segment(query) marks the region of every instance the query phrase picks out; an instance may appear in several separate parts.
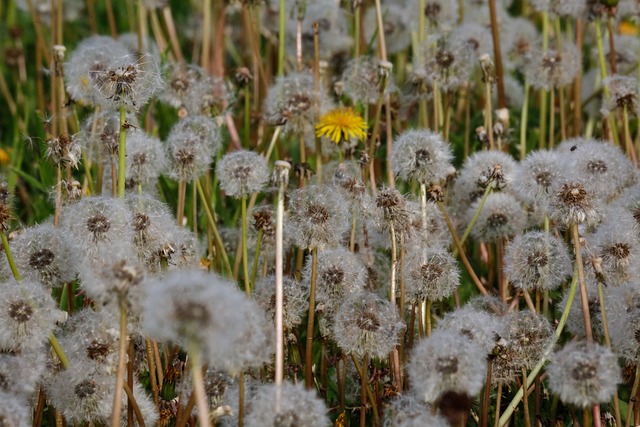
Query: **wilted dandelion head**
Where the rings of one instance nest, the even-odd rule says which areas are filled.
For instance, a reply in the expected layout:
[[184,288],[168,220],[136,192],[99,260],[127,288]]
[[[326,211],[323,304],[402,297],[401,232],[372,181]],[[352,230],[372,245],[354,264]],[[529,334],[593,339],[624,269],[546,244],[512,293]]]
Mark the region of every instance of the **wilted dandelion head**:
[[217,165],[216,171],[220,184],[221,189],[229,196],[238,197],[245,197],[252,193],[259,193],[269,179],[269,171],[266,159],[255,152],[244,150],[243,149],[224,155]]
[[322,88],[316,93],[313,75],[309,72],[299,72],[278,78],[273,86],[269,88],[263,109],[265,121],[274,125],[282,125],[284,133],[292,132],[303,135],[308,132],[313,131],[314,127],[316,114],[323,114],[330,109],[331,104],[325,90]]
[[450,171],[452,156],[451,150],[448,143],[444,141],[440,135],[426,130],[411,130],[403,132],[394,142],[391,155],[391,166],[397,175],[406,181],[414,179],[423,184],[437,184],[446,178]]
[[409,253],[405,262],[405,273],[407,301],[416,304],[426,301],[440,301],[451,296],[459,284],[459,270],[456,262],[448,251],[443,248],[413,248]]
[[389,67],[379,59],[372,56],[360,56],[349,61],[344,69],[341,80],[344,85],[344,93],[351,98],[354,103],[361,102],[365,104],[369,104],[376,103],[381,94],[387,94],[392,92],[396,89],[392,81],[392,77]]
[[[64,233],[58,228],[54,227],[50,224],[44,224],[27,228],[15,236],[10,243],[11,251],[18,270],[24,279],[38,282],[47,287],[59,287],[75,279],[78,267],[69,241]],[[4,277],[10,277],[12,273],[6,260],[0,267]]]
[[404,233],[409,229],[410,221],[409,212],[407,208],[407,203],[405,198],[398,190],[391,188],[384,188],[377,194],[375,201],[376,210],[375,215],[376,226],[382,230],[388,230],[390,222],[392,223],[396,233]]
[[529,63],[524,71],[528,80],[533,87],[548,90],[565,86],[571,83],[581,68],[581,55],[575,45],[567,40],[563,40],[562,45],[562,50],[533,50],[531,56]]
[[575,341],[569,343],[561,350],[555,353],[546,369],[548,374],[550,390],[560,398],[564,403],[575,405],[582,408],[587,408],[602,402],[608,402],[616,392],[618,382],[620,382],[621,372],[617,362],[617,358],[609,348],[593,343],[588,343],[584,341]]
[[202,116],[190,116],[179,121],[172,129],[167,138],[170,163],[170,170],[169,174],[173,179],[190,181],[205,173],[209,168],[221,144],[219,129],[213,120]]
[[372,357],[381,359],[387,357],[389,353],[399,342],[400,334],[406,326],[400,319],[396,307],[372,293],[363,291],[352,294],[344,301],[337,313],[333,327],[336,343],[342,350],[361,358],[366,354]]
[[586,189],[582,182],[578,181],[563,181],[556,187],[555,196],[551,201],[549,208],[549,217],[553,220],[564,226],[568,226],[572,224],[580,224],[585,223],[589,225],[594,225],[599,221],[601,217],[598,206],[593,194]]
[[346,206],[341,196],[325,186],[308,186],[292,193],[290,203],[290,213],[287,226],[291,237],[295,244],[302,248],[315,248],[336,247],[343,232],[349,227]]
[[0,296],[0,321],[3,326],[0,330],[0,348],[11,351],[33,352],[39,351],[46,342],[50,334],[56,328],[56,322],[63,319],[62,314],[56,307],[55,303],[48,291],[44,290],[40,284],[23,280],[19,284],[13,281],[4,283],[4,290]]
[[[521,205],[513,195],[508,193],[490,193],[486,199],[485,205],[480,212],[476,223],[471,233],[477,240],[485,242],[494,242],[498,240],[508,238],[520,233],[524,228],[526,219]],[[468,210],[466,214],[467,219],[469,222],[477,210],[479,206],[480,201],[475,201]]]
[[55,164],[72,168],[77,168],[81,158],[81,147],[78,138],[74,135],[62,134],[57,136],[53,136],[46,140],[46,147],[45,156]]
[[[337,248],[322,251],[318,255],[316,278],[316,300],[318,309],[334,314],[346,297],[365,288],[367,270],[356,255],[344,248]],[[303,273],[303,283],[309,286],[311,279],[312,269],[311,260],[309,258]]]
[[572,272],[572,264],[567,247],[562,241],[550,233],[537,231],[531,231],[524,234],[518,235],[506,246],[504,260],[504,269],[507,280],[515,286],[522,289],[531,290],[548,291],[556,289]]
[[[245,421],[247,427],[275,426],[284,427],[321,427],[329,424],[329,419],[327,415],[327,409],[322,399],[317,396],[315,390],[306,390],[302,384],[293,384],[286,382],[279,386],[274,384],[265,384],[259,387],[256,392],[247,402],[247,413]],[[279,408],[276,407],[276,396],[280,396]]]
[[413,379],[414,391],[419,398],[429,403],[433,403],[446,392],[457,392],[475,396],[482,388],[486,374],[486,353],[478,344],[459,334],[452,331],[444,331],[436,330],[427,338],[420,341],[412,351],[407,369],[408,375]]

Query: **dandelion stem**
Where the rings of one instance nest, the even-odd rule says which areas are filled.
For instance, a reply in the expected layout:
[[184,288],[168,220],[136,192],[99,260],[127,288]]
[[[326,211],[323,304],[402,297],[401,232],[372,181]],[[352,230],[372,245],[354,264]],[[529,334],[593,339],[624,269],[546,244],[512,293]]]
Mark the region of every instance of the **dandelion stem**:
[[6,234],[2,231],[0,231],[0,236],[2,240],[3,248],[8,262],[12,273],[16,281],[21,281],[21,276],[17,268],[14,260],[12,254]]
[[439,200],[437,204],[439,208],[442,213],[454,241],[454,243],[463,262],[474,283],[480,292],[484,295],[488,295],[488,293],[484,287],[475,273],[466,256],[463,249],[452,222],[444,207],[443,203]]
[[554,141],[555,119],[555,89],[551,88],[550,92],[549,111],[549,128],[548,143],[547,147],[551,150],[554,146]]
[[575,260],[580,288],[581,307],[585,329],[585,334],[588,342],[593,342],[593,338],[589,308],[589,304],[583,263],[580,245],[580,237],[577,223],[574,223],[570,225],[571,231],[575,255]]
[[167,6],[162,9],[163,19],[165,23],[169,37],[172,50],[178,62],[183,61],[183,56],[180,47],[173,18],[170,7]]
[[150,338],[145,338],[146,349],[147,355],[148,369],[151,387],[153,399],[157,410],[159,410],[159,400],[158,387],[156,373],[155,362],[153,354],[152,344]]
[[120,124],[119,139],[119,147],[118,154],[119,152],[118,173],[118,197],[123,199],[125,194],[125,186],[126,158],[126,109],[123,104],[120,108],[119,120]]
[[[490,181],[487,186],[485,190],[474,215],[467,226],[460,240],[460,244],[463,245],[470,234],[470,233],[478,219],[479,215],[483,208],[489,195],[492,191],[493,187],[493,181]],[[454,258],[457,254],[457,248],[453,253]]]
[[488,1],[490,16],[490,20],[494,51],[494,57],[496,69],[497,83],[498,107],[503,108],[507,107],[506,99],[504,90],[503,71],[500,42],[497,14],[495,0],[490,0]]
[[[276,337],[276,355],[275,382],[277,386],[282,384],[284,376],[284,334],[283,311],[284,298],[283,291],[283,252],[284,204],[285,195],[288,179],[289,170],[291,165],[285,162],[275,162],[279,172],[277,178],[279,183],[276,216],[276,252],[275,256],[276,280],[276,305],[275,309]],[[278,398],[276,403],[279,404]]]
[[526,156],[526,137],[528,114],[530,87],[528,80],[525,80],[524,87],[524,95],[522,107],[521,112],[520,135],[520,160],[523,160]]
[[59,342],[52,332],[49,336],[49,341],[52,348],[58,357],[64,369],[67,369],[69,365],[69,361],[61,346]]
[[141,411],[133,393],[132,389],[127,383],[123,383],[123,388],[128,398],[129,404],[133,411],[135,415],[137,422],[140,427],[145,427],[144,417],[142,415]]
[[232,277],[233,271],[230,265],[228,257],[223,243],[217,228],[216,222],[212,212],[210,203],[207,198],[202,187],[200,180],[197,180],[196,184],[199,195],[201,199],[202,205],[204,206],[209,225],[209,227],[213,232],[214,236],[218,249],[222,255],[223,261],[229,277]]
[[636,168],[638,162],[636,153],[634,148],[631,134],[629,125],[629,121],[628,108],[626,104],[623,104],[623,119],[625,146],[625,150],[627,155],[631,160]]
[[278,59],[277,76],[284,76],[284,69],[285,47],[285,27],[286,21],[285,4],[285,0],[280,0],[279,5],[279,16],[278,53]]
[[[526,382],[531,383],[542,369],[553,349],[560,337],[568,318],[578,285],[577,267],[575,267],[574,273],[569,292],[566,305],[551,340],[547,346],[540,359],[530,372]],[[513,398],[504,412],[496,423],[496,427],[503,427],[507,425],[511,416],[523,397],[523,387],[520,388]],[[500,407],[496,406],[497,410]]]
[[118,427],[120,424],[120,416],[122,405],[122,394],[124,382],[125,364],[128,338],[127,333],[127,310],[125,301],[121,299],[119,308],[120,314],[120,330],[118,356],[118,364],[114,397],[114,400],[111,417],[111,427]]
[[255,284],[260,256],[262,239],[263,239],[263,233],[262,229],[260,229],[256,238],[256,244],[254,257],[251,275],[250,283]]
[[[368,375],[365,374],[365,372],[361,372],[361,396],[360,419],[360,427],[366,427],[366,411],[367,399],[368,379]],[[368,365],[368,355],[365,353],[363,356],[363,361],[362,365],[364,370]]]
[[491,395],[491,386],[492,364],[492,359],[488,357],[487,362],[487,372],[483,395],[482,396],[482,406],[480,427],[487,427],[488,423],[489,414],[489,410]]
[[[366,389],[366,393],[373,410],[374,423],[373,424],[375,427],[380,425],[378,410],[375,397],[368,383],[367,382]],[[356,357],[351,353],[351,357],[359,376],[362,380],[364,375],[365,380],[367,378],[367,374],[368,366],[361,366]]]
[[[631,427],[631,412],[634,406],[632,403],[635,397],[640,385],[640,365],[636,365],[635,376],[633,385],[631,390],[630,397],[627,410],[626,418],[625,427]],[[636,411],[637,413],[637,408]],[[633,414],[636,415],[638,414]]]
[[522,367],[522,388],[524,389],[523,398],[523,414],[526,427],[531,427],[529,408],[528,395],[528,388],[527,375],[526,368]]
[[[390,302],[395,308],[396,304],[396,287],[397,265],[397,244],[395,230],[393,223],[393,221],[389,221],[389,227],[391,246],[391,261],[390,284]],[[391,353],[391,360],[393,368],[393,374],[394,384],[399,392],[402,388],[402,373],[399,361],[398,347],[394,347]]]
[[243,268],[244,284],[245,292],[248,298],[251,296],[251,286],[248,265],[248,255],[247,232],[247,198],[244,194],[241,199],[241,217],[242,246]]
[[309,302],[307,326],[306,346],[305,357],[305,385],[307,389],[311,389],[313,386],[313,376],[312,363],[313,359],[312,355],[313,351],[313,342],[315,306],[317,271],[318,258],[317,247],[316,247],[311,250],[312,259]]
[[203,10],[203,23],[202,46],[201,65],[205,70],[209,70],[210,46],[211,37],[210,34],[210,30],[212,26],[212,7],[211,0],[203,0],[202,4]]
[[198,418],[201,427],[206,427],[210,426],[209,409],[207,402],[207,397],[204,384],[200,351],[201,350],[192,344],[189,354],[191,357],[191,373],[193,381],[194,395],[195,393],[198,412]]
[[244,372],[239,373],[239,377],[238,384],[239,382],[238,404],[238,427],[244,427],[245,401],[245,385]]
[[492,91],[491,88],[492,84],[492,80],[487,77],[485,84],[485,118],[486,130],[489,140],[489,149],[494,149],[495,147],[493,131],[492,102],[491,96]]

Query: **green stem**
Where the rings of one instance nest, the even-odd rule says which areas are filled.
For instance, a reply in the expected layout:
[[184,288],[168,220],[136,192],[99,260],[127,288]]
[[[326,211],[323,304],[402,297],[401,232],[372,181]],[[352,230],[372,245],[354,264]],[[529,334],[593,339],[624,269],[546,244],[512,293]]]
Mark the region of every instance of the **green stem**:
[[244,147],[249,150],[250,138],[250,92],[247,84],[244,90],[244,130],[243,134],[244,140]]
[[118,364],[114,397],[111,418],[111,427],[119,427],[120,423],[120,416],[122,405],[122,395],[123,389],[127,344],[127,319],[126,304],[124,300],[120,300],[120,330],[119,339]]
[[279,34],[278,57],[278,61],[277,76],[284,76],[284,68],[285,46],[285,25],[286,21],[285,6],[285,0],[280,0],[279,5]]
[[520,130],[520,160],[523,160],[526,156],[526,137],[528,114],[528,106],[529,102],[530,86],[528,80],[525,80],[524,93],[524,97],[522,106]]
[[251,296],[251,286],[248,265],[248,255],[247,232],[247,200],[246,195],[243,195],[241,199],[241,213],[242,247],[243,271],[245,292],[248,298]]
[[125,194],[125,185],[126,153],[126,109],[123,104],[120,108],[120,113],[119,118],[120,122],[119,141],[119,152],[118,175],[118,197],[123,199]]
[[[527,383],[532,383],[545,364],[549,355],[551,354],[555,345],[558,341],[568,318],[576,292],[578,282],[576,269],[574,269],[574,273],[568,297],[567,303],[562,314],[557,327],[551,340],[541,358],[528,375],[527,379]],[[511,416],[523,397],[523,387],[520,388],[506,409],[500,417],[497,426],[502,427],[507,425]]]
[[213,213],[211,209],[211,206],[202,187],[200,180],[197,180],[197,189],[203,205],[204,206],[210,229],[212,230],[219,251],[222,255],[225,267],[229,276],[232,277],[233,271],[230,265],[228,257],[223,243],[220,234],[219,234]]
[[13,258],[12,254],[6,234],[2,231],[0,231],[0,235],[5,253],[6,257],[15,280],[19,281],[21,280],[21,276],[17,268]]
[[[369,384],[367,382],[366,393],[368,398],[371,404],[373,412],[374,420],[374,425],[376,426],[380,425],[378,410],[376,400],[374,395]],[[366,377],[367,372],[364,370],[368,368],[365,366],[361,366],[356,357],[351,353],[351,357],[360,378],[362,379],[363,375]]]
[[[480,213],[484,207],[489,194],[492,192],[493,186],[493,181],[490,181],[485,190],[475,213],[471,220],[467,226],[460,240],[460,244],[463,245],[470,234],[470,233],[478,218]],[[458,253],[457,247],[453,252],[454,259]]]
[[52,332],[49,336],[49,341],[52,348],[58,357],[64,369],[67,369],[69,365],[69,360],[62,348],[59,342]]
[[[607,316],[605,308],[605,298],[603,290],[603,284],[599,280],[597,285],[598,291],[598,297],[600,304],[601,315],[602,317],[601,321],[603,329],[605,343],[607,347],[611,348],[611,344],[609,332]],[[617,389],[613,396],[614,412],[615,417],[616,421],[616,426],[622,426],[621,414]]]

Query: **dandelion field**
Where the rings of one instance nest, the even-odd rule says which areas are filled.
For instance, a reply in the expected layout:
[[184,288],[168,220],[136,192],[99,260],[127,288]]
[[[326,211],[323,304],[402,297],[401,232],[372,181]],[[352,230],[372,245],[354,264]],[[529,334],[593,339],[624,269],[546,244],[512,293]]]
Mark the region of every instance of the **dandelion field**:
[[640,426],[640,209],[639,154],[640,3],[631,0],[0,0],[0,239],[0,426],[272,426],[276,427],[365,426]]

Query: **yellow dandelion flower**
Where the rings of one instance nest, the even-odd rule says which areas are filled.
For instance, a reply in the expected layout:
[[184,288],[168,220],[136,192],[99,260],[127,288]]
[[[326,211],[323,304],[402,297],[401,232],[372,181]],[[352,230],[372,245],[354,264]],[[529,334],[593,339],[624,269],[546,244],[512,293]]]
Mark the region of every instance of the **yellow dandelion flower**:
[[355,137],[362,141],[366,137],[367,125],[363,118],[352,108],[347,108],[341,107],[330,111],[324,115],[316,126],[316,137],[328,136],[332,142],[338,144],[345,140]]

